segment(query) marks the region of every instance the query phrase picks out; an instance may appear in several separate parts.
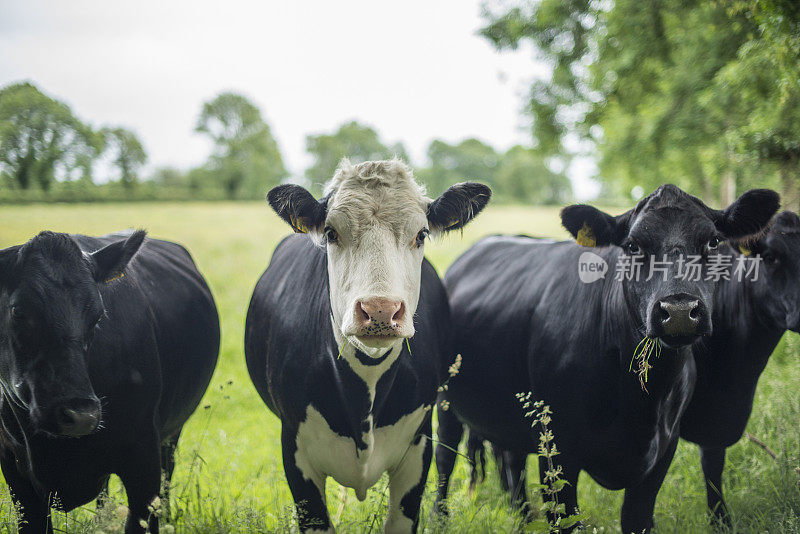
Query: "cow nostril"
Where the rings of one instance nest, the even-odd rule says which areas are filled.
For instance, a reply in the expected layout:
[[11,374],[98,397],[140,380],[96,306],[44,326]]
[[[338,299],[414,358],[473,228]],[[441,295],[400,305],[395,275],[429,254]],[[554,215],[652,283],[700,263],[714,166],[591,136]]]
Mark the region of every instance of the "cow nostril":
[[667,322],[670,318],[670,313],[668,304],[661,302],[658,310],[659,314],[659,318],[662,323]]
[[358,322],[363,323],[367,323],[371,321],[371,317],[364,302],[359,302],[356,308],[356,318]]
[[699,303],[695,302],[689,313],[689,315],[690,319],[694,320],[698,320],[700,316],[700,310]]
[[401,302],[398,310],[394,314],[392,318],[392,322],[396,325],[402,322],[405,316],[405,306],[403,302]]
[[77,403],[70,406],[62,406],[56,410],[56,421],[62,432],[67,435],[78,436],[84,435],[90,433],[96,428],[99,423],[100,417],[100,407],[95,403],[85,403],[81,402],[79,408]]

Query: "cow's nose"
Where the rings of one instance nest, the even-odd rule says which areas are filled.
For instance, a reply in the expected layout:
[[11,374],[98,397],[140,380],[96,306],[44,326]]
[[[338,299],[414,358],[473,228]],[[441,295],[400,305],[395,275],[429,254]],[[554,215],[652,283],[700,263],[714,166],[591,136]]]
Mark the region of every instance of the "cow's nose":
[[401,326],[405,318],[405,307],[402,301],[383,298],[373,298],[359,301],[356,307],[356,322],[363,335],[389,335]]
[[661,328],[664,334],[670,336],[683,336],[692,335],[697,334],[702,314],[702,308],[698,299],[684,298],[667,298],[659,302]]
[[75,399],[64,403],[56,410],[56,420],[61,434],[68,436],[77,437],[89,434],[95,430],[99,424],[101,415],[100,403],[96,400],[90,399]]

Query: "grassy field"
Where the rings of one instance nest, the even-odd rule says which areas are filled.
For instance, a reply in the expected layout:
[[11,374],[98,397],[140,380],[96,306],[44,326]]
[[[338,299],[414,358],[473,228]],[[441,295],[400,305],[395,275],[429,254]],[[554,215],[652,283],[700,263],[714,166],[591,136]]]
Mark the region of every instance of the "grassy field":
[[[188,247],[211,286],[220,310],[223,336],[220,359],[209,393],[183,432],[175,474],[170,525],[176,532],[290,532],[292,500],[284,478],[280,457],[279,422],[263,405],[249,380],[243,356],[243,326],[250,295],[275,246],[289,230],[263,203],[139,203],[103,205],[42,205],[0,208],[0,247],[24,242],[42,229],[79,233],[100,234],[131,227],[147,228],[151,236],[174,240]],[[748,429],[778,453],[777,461],[746,439],[729,449],[725,486],[736,532],[800,532],[800,460],[800,367],[797,363],[800,341],[794,334],[785,336],[760,383],[754,413]],[[430,475],[424,505],[422,529],[433,532],[504,532],[525,529],[506,505],[494,469],[487,467],[487,481],[471,496],[467,496],[468,464],[460,459],[453,481],[451,516],[447,523],[438,523],[430,515],[435,489],[435,467]],[[705,496],[696,447],[682,442],[656,504],[656,525],[659,532],[701,532],[709,530],[705,514]],[[426,253],[441,274],[460,252],[483,235],[494,233],[523,233],[564,238],[556,209],[498,206],[489,209],[460,235],[456,234],[428,244]],[[386,505],[386,477],[360,503],[351,490],[344,491],[331,479],[328,485],[329,509],[340,532],[380,532]],[[68,514],[56,514],[56,527],[67,532],[121,531],[124,495],[118,483],[111,485],[114,502],[98,515],[92,503]],[[617,531],[622,493],[604,490],[584,474],[579,485],[579,500],[588,517],[589,531]],[[14,530],[13,510],[4,483],[0,489],[0,530]],[[537,481],[534,458],[528,465],[530,481]]]

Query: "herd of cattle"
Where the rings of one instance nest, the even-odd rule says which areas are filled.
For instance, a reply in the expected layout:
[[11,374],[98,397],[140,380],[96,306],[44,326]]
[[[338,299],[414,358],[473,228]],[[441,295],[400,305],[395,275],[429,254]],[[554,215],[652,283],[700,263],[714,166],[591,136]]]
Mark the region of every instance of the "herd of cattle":
[[[326,508],[325,483],[330,476],[365,500],[367,490],[388,472],[390,497],[384,531],[415,532],[432,456],[432,411],[439,405],[436,456],[439,478],[436,510],[445,514],[448,484],[465,426],[473,449],[491,441],[503,483],[518,507],[527,508],[524,473],[527,456],[538,451],[539,437],[517,395],[526,392],[550,406],[563,487],[558,496],[568,515],[577,509],[576,479],[583,470],[606,488],[626,490],[620,517],[624,533],[650,531],[655,500],[681,437],[699,445],[710,510],[718,521],[728,520],[721,485],[726,448],[740,439],[750,414],[758,378],[785,329],[800,330],[800,217],[787,211],[776,215],[780,197],[770,190],[750,190],[724,210],[714,210],[674,186],[664,185],[616,218],[588,205],[569,206],[561,212],[562,224],[579,241],[557,242],[521,236],[493,236],[481,240],[453,263],[442,281],[423,254],[426,238],[462,228],[490,201],[491,189],[476,183],[456,184],[435,200],[428,199],[408,168],[397,160],[351,164],[344,160],[319,201],[299,185],[282,185],[268,192],[269,204],[297,233],[279,243],[252,296],[246,320],[245,357],[252,381],[267,407],[280,418],[283,464],[300,531],[334,531]],[[20,532],[52,533],[50,508],[70,510],[102,495],[111,473],[119,475],[128,496],[127,533],[159,530],[151,503],[169,486],[179,434],[210,383],[219,351],[219,318],[210,290],[185,248],[136,231],[99,237],[43,232],[24,244],[0,250],[0,465],[18,509]],[[579,278],[579,265],[588,249],[613,272],[625,261],[661,262],[661,276],[606,276],[588,284]],[[735,257],[754,254],[763,259],[760,276],[740,279],[707,275],[714,257],[723,253]],[[658,346],[658,359],[644,360],[647,383],[630,366],[643,340]],[[699,258],[701,277],[678,276],[685,255]]]

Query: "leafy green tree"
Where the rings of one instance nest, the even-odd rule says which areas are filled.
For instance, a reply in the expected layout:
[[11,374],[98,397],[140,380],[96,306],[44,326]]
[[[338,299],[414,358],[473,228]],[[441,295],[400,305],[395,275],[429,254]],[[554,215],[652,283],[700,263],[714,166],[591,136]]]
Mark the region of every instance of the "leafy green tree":
[[336,132],[329,134],[308,135],[306,139],[307,151],[314,157],[314,162],[306,171],[306,176],[313,184],[318,185],[326,182],[333,176],[338,165],[342,158],[347,157],[351,162],[356,163],[372,160],[390,159],[396,157],[408,161],[406,150],[402,144],[396,143],[390,146],[383,143],[378,134],[373,128],[360,124],[354,120],[341,125]]
[[548,168],[543,158],[534,150],[520,146],[514,146],[503,155],[495,176],[494,197],[501,201],[537,204],[562,204],[570,200],[572,194],[570,180],[562,173],[557,173]]
[[112,127],[101,130],[106,142],[106,151],[110,152],[113,164],[117,167],[120,173],[120,181],[127,188],[132,187],[137,181],[139,169],[146,163],[147,159],[146,151],[135,133],[122,127]]
[[288,175],[277,144],[268,125],[262,117],[259,108],[245,97],[236,93],[224,92],[203,105],[195,130],[208,136],[214,142],[214,151],[209,160],[207,166],[218,178],[228,198],[262,196],[269,187],[276,185]]
[[78,176],[90,180],[93,164],[102,148],[103,140],[89,127],[74,116],[68,106],[47,96],[30,83],[18,83],[7,86],[0,90],[0,172],[11,177],[11,181],[21,189],[29,189],[35,184],[48,191],[56,179],[69,179]]
[[431,142],[427,150],[427,154],[430,164],[428,168],[419,172],[420,179],[426,183],[431,194],[438,194],[454,183],[469,181],[480,181],[492,187],[495,180],[495,176],[501,157],[494,148],[475,138],[468,138],[456,144],[451,144],[438,139]]
[[533,82],[528,108],[533,120],[534,141],[542,154],[568,156],[580,150],[598,155],[601,178],[620,192],[639,184],[646,190],[668,180],[711,200],[730,201],[738,185],[771,185],[777,167],[786,192],[797,185],[800,138],[798,91],[800,4],[792,0],[679,0],[598,2],[591,0],[545,0],[486,3],[484,36],[501,49],[518,47],[523,42],[532,43],[539,57],[553,66],[552,76]]

